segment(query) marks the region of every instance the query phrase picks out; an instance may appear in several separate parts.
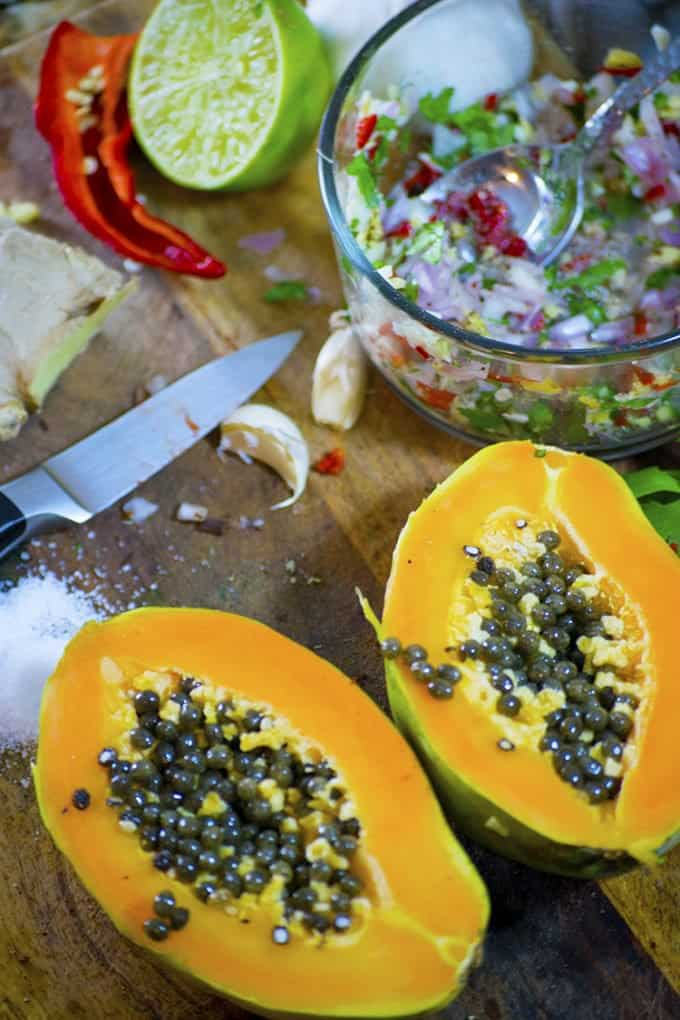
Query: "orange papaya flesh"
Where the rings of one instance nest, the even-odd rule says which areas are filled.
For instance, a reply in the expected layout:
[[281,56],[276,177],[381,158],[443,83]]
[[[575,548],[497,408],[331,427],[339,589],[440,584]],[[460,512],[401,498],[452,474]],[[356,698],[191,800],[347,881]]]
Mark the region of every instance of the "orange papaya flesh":
[[[88,624],[72,641],[44,691],[35,781],[43,821],[83,882],[123,934],[158,957],[247,1008],[267,1016],[398,1017],[440,1008],[457,994],[479,953],[489,909],[485,886],[447,826],[436,799],[410,747],[364,693],[330,664],[265,626],[239,616],[208,610],[151,608],[129,612],[103,623]],[[227,746],[231,765],[203,770],[234,778],[235,793],[209,783],[200,804],[183,800],[175,814],[226,826],[227,815],[238,815],[242,825],[254,825],[254,805],[269,801],[271,811],[259,826],[278,831],[274,845],[282,847],[284,833],[298,835],[297,865],[333,873],[326,882],[306,880],[317,896],[313,910],[331,923],[309,928],[309,908],[285,910],[296,901],[279,897],[284,880],[271,872],[262,892],[245,889],[247,874],[262,868],[244,843],[219,845],[220,866],[237,852],[243,891],[232,896],[220,882],[221,870],[203,856],[198,872],[181,882],[177,851],[169,872],[152,866],[159,846],[142,848],[139,828],[125,806],[111,807],[112,777],[120,768],[97,763],[102,749],[119,761],[157,761],[158,739],[149,747],[135,747],[129,733],[157,725],[162,720],[196,736],[198,753],[208,759],[211,746]],[[144,926],[154,918],[154,896],[166,890],[191,914],[185,927],[153,941]],[[270,769],[283,750],[294,780],[257,779],[258,795],[239,795],[242,754]],[[360,883],[339,912],[351,915],[348,929],[336,932],[332,922],[338,913],[328,902],[340,876],[354,876]],[[140,692],[157,696],[156,721],[134,710]],[[324,836],[331,826],[358,834],[356,850]],[[180,763],[161,770],[163,795],[175,789],[167,771]],[[73,793],[84,790],[88,804],[79,811]],[[186,701],[201,716],[192,729]],[[275,944],[274,929],[286,931],[285,944]],[[197,888],[209,885],[206,903],[197,898]],[[154,804],[153,786],[140,788]]]
[[[416,643],[425,648],[431,663],[453,666],[461,673],[448,698],[435,699],[403,654],[386,661],[388,692],[394,719],[416,749],[452,819],[473,838],[495,851],[545,870],[582,877],[596,877],[659,861],[680,839],[680,789],[672,777],[680,775],[679,713],[674,642],[676,607],[680,601],[680,560],[648,523],[623,479],[610,467],[586,456],[522,442],[507,442],[480,450],[433,491],[409,518],[398,540],[386,592],[382,624],[372,618],[380,638],[397,637],[403,647]],[[553,621],[535,622],[536,603],[549,601],[543,589],[539,598],[526,590],[522,564],[544,562],[545,553],[558,554],[568,585],[561,589],[591,620],[558,603]],[[510,604],[510,616],[525,618],[517,627],[535,631],[541,643],[533,656],[522,652],[515,632],[485,630],[505,595],[492,575],[480,585],[472,576],[486,554],[497,571],[509,570],[522,598]],[[510,644],[502,673],[513,681],[510,690],[521,706],[509,716],[499,706],[501,692],[490,672],[493,635]],[[554,666],[567,660],[576,663],[576,688],[554,682]],[[550,659],[549,680],[531,671],[537,655]],[[547,641],[571,614],[569,641],[558,635],[561,645]],[[537,539],[548,531],[558,537],[559,547],[549,548]],[[479,645],[476,658],[466,656],[460,645],[471,640]],[[594,788],[608,777],[609,796]],[[581,715],[575,729],[563,720]],[[545,740],[557,736],[559,744],[549,749]],[[605,729],[587,729],[591,718]]]

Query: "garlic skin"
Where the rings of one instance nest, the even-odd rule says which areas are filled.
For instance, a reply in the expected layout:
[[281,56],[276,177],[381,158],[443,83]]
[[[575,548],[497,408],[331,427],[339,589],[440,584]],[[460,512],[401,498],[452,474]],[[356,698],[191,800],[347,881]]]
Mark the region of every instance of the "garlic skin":
[[349,313],[337,311],[331,315],[329,322],[333,331],[318,353],[313,374],[311,403],[313,416],[316,422],[343,431],[351,429],[358,419],[364,404],[368,372],[368,360],[352,329]]
[[243,405],[221,424],[221,439],[217,454],[223,457],[227,453],[234,453],[247,463],[257,460],[267,464],[280,475],[292,491],[291,497],[271,506],[272,510],[288,507],[297,501],[305,489],[309,471],[309,453],[306,441],[295,422],[288,416],[270,406],[255,403]]

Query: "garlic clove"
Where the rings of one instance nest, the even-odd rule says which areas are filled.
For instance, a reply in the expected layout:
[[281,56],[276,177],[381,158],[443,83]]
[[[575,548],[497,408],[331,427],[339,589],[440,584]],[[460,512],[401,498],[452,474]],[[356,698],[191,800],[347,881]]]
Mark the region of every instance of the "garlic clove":
[[368,361],[352,329],[347,312],[334,312],[329,320],[333,331],[319,352],[314,369],[312,387],[312,413],[316,422],[342,430],[348,430],[354,425],[362,410],[367,385]]
[[235,411],[221,426],[221,441],[217,451],[221,455],[229,452],[240,456],[247,464],[255,459],[268,465],[280,475],[292,491],[292,496],[276,504],[270,509],[284,508],[293,504],[304,491],[309,471],[309,451],[305,440],[297,425],[286,415],[272,407],[260,404],[246,404]]

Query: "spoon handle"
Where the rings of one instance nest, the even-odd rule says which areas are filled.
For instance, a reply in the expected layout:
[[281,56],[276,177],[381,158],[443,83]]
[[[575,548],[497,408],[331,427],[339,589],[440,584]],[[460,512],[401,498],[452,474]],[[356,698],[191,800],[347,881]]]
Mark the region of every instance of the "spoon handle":
[[628,80],[615,91],[612,96],[603,102],[584,125],[572,145],[584,157],[588,156],[601,139],[616,129],[626,112],[643,98],[654,90],[672,73],[680,67],[680,36],[678,36],[634,77]]

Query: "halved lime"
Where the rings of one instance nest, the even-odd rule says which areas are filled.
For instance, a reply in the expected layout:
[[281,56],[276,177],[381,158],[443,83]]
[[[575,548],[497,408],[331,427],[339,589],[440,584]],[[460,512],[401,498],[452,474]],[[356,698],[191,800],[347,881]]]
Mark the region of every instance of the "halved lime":
[[296,0],[161,0],[144,28],[134,53],[129,83],[129,103],[134,132],[141,147],[160,172],[180,185],[200,189],[245,189],[266,185],[283,176],[315,135],[331,86],[331,70],[320,36]]

